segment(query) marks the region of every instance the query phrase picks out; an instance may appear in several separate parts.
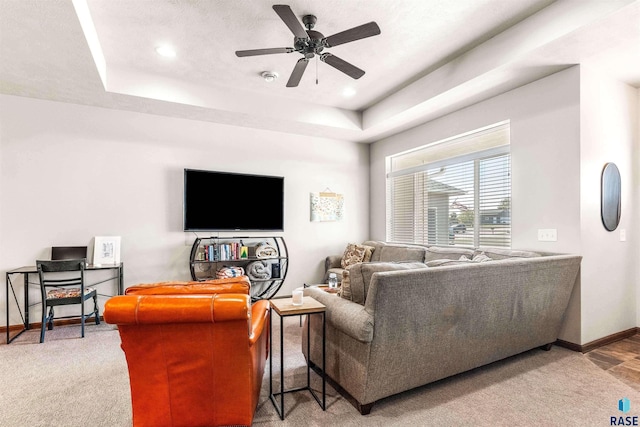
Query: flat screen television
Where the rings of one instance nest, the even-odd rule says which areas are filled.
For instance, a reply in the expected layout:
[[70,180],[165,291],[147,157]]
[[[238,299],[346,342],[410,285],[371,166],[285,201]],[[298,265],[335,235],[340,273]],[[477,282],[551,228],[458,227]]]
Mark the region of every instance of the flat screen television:
[[284,231],[284,177],[244,174],[212,171],[184,169],[184,196],[183,209],[184,231]]

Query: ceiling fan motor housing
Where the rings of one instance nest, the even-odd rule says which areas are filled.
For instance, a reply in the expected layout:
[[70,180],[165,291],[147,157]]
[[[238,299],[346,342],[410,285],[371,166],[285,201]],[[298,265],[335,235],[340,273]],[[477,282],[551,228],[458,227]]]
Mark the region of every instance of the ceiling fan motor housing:
[[299,52],[303,54],[307,59],[313,58],[314,54],[320,54],[325,46],[325,38],[323,34],[317,31],[311,30],[306,30],[309,38],[305,40],[305,39],[294,38],[294,49]]

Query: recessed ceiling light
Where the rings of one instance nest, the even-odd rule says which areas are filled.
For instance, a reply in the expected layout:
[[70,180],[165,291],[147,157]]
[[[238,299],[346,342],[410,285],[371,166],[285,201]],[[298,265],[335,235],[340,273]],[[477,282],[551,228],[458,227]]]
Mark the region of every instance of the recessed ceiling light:
[[175,51],[172,47],[168,46],[160,46],[156,48],[156,52],[163,57],[172,58],[176,56],[176,52]]
[[266,82],[270,83],[276,80],[278,77],[279,76],[277,72],[273,71],[265,71],[261,73],[261,75]]
[[356,94],[356,90],[352,87],[348,87],[343,90],[342,95],[345,97],[351,97],[355,95]]

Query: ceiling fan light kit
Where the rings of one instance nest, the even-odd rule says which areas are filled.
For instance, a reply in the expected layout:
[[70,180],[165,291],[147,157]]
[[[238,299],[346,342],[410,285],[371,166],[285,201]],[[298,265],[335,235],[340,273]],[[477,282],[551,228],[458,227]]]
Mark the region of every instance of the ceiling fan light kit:
[[294,35],[293,47],[259,49],[236,51],[236,56],[241,57],[274,54],[297,52],[303,55],[296,63],[286,86],[291,87],[297,87],[310,60],[316,56],[323,62],[357,80],[364,75],[365,71],[330,53],[324,52],[324,49],[381,34],[380,28],[374,21],[340,32],[328,37],[317,31],[313,30],[317,21],[316,15],[305,15],[302,20],[306,30],[288,5],[273,5],[274,10]]

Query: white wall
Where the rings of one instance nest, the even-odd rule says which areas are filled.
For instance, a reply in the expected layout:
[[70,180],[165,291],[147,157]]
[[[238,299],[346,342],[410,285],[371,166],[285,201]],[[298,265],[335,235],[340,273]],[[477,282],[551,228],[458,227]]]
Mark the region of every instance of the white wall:
[[[578,225],[579,217],[579,69],[575,67],[475,105],[458,111],[402,133],[374,143],[371,149],[371,238],[381,239],[385,238],[385,157],[412,148],[417,147],[505,120],[510,120],[511,132],[512,172],[513,247],[570,252],[579,250],[580,229]],[[559,242],[537,242],[537,228],[558,228]],[[556,191],[560,182],[565,192]],[[562,215],[557,215],[560,208]]]
[[[633,186],[635,189],[634,200],[634,204],[637,216],[640,209],[640,119],[638,119],[638,125],[636,131],[636,137],[634,149],[632,168],[631,169],[634,176]],[[631,228],[638,243],[636,247],[635,263],[636,267],[635,276],[639,282],[640,280],[640,221],[635,221],[635,228]],[[637,315],[636,326],[640,328],[640,283],[637,283],[636,287],[637,303]],[[638,108],[640,111],[640,88],[636,90],[636,96]]]
[[[582,277],[582,339],[585,343],[637,326],[636,293],[640,283],[637,273],[637,248],[640,243],[635,230],[640,213],[637,202],[634,198],[635,189],[633,167],[638,168],[638,161],[633,159],[634,147],[637,142],[638,119],[639,115],[637,89],[601,75],[597,71],[583,66],[580,73],[581,93],[581,189]],[[601,220],[601,177],[603,166],[608,162],[614,162],[620,171],[622,183],[622,213],[619,227],[613,232],[606,231]],[[626,234],[626,241],[620,241],[620,234],[623,229]]]
[[[322,279],[324,256],[342,251],[347,241],[362,241],[368,238],[368,191],[369,149],[366,145],[334,140],[315,138],[180,119],[8,96],[0,96],[0,259],[0,272],[24,265],[33,265],[36,258],[47,258],[53,245],[89,245],[95,235],[122,235],[122,259],[125,264],[125,287],[136,283],[189,279],[188,260],[193,234],[182,232],[183,168],[190,168],[285,176],[285,237],[291,256],[289,273],[280,294],[288,294],[293,288]],[[346,219],[340,222],[314,223],[309,222],[309,193],[323,190],[328,187],[345,195]],[[228,194],[220,206],[232,209],[260,209],[251,205],[251,188],[245,194]],[[10,324],[21,323],[16,311],[12,309]],[[35,301],[40,300],[37,286],[31,292]],[[40,308],[36,305],[31,315],[38,319]],[[4,291],[0,313],[5,318]]]
[[640,214],[640,88],[635,90],[636,94],[636,102],[638,114],[636,117],[636,126],[635,143],[633,148],[631,172],[633,177],[632,186],[634,190],[633,195],[633,203],[636,220],[632,219],[630,228],[636,241],[635,251],[635,255],[632,262],[634,263],[635,267],[634,277],[636,278],[636,285],[635,289],[636,293],[637,308],[636,327],[640,327],[640,223],[637,219]]

